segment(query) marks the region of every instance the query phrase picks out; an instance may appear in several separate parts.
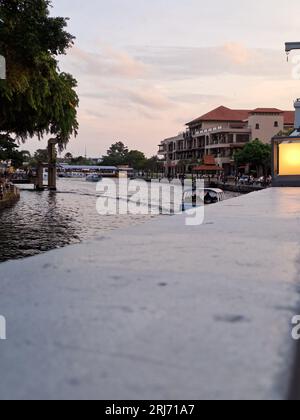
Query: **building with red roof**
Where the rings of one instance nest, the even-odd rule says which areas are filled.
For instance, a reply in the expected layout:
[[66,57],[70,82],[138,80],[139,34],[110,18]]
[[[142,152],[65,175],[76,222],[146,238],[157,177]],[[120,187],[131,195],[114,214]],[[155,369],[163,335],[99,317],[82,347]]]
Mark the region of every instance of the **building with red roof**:
[[171,176],[185,172],[191,171],[193,167],[200,168],[205,156],[213,156],[216,166],[223,169],[226,175],[233,174],[236,169],[234,163],[234,153],[238,150],[244,147],[246,143],[258,139],[265,143],[271,143],[271,139],[278,134],[289,130],[294,127],[295,111],[285,111],[275,108],[257,108],[252,110],[242,109],[231,109],[224,106],[221,106],[191,121],[186,124],[187,128],[186,132],[162,141],[159,147],[159,154],[164,156],[166,175]]

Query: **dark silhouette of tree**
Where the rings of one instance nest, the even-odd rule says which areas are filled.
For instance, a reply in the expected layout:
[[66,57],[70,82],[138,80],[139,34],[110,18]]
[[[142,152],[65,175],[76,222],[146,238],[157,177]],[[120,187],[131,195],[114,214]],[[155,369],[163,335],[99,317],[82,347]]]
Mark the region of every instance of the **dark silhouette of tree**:
[[69,152],[65,154],[64,159],[65,160],[68,162],[71,162],[73,158],[73,155]]
[[136,170],[143,170],[145,167],[147,163],[147,159],[144,153],[137,150],[132,150],[128,152],[126,159],[126,161],[128,165]]
[[19,167],[22,165],[23,161],[23,153],[18,151],[19,146],[8,136],[6,135],[0,135],[0,161],[7,161],[11,160],[14,167]]
[[47,163],[49,158],[48,155],[48,150],[46,149],[38,149],[34,154],[34,158],[33,158],[35,163]]
[[6,80],[0,80],[0,132],[13,136],[18,140],[23,142],[28,138],[36,136],[40,139],[48,134],[57,139],[60,149],[64,148],[72,136],[77,134],[78,127],[77,116],[78,97],[75,90],[77,84],[75,79],[69,74],[60,71],[58,64],[58,56],[66,53],[73,43],[74,38],[65,29],[67,25],[67,18],[50,16],[51,0],[0,0],[0,54],[6,58]]
[[252,166],[256,167],[257,174],[259,174],[261,168],[265,172],[271,167],[271,163],[272,149],[270,144],[266,144],[257,139],[253,141],[246,144],[242,150],[238,151],[235,155],[235,161],[238,166],[241,165],[248,164]]

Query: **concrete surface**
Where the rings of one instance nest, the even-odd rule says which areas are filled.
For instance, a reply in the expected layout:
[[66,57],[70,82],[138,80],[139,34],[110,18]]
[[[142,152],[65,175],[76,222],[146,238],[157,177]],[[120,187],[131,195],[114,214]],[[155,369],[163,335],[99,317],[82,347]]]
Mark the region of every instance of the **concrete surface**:
[[291,317],[299,312],[299,262],[300,189],[271,189],[230,200],[206,208],[205,224],[198,227],[185,227],[184,216],[161,217],[143,225],[106,234],[96,242],[73,246],[21,261],[8,262],[0,266],[0,314],[6,316],[8,341],[0,341],[0,399],[266,399],[283,399],[287,395],[294,359],[295,342],[291,340]]

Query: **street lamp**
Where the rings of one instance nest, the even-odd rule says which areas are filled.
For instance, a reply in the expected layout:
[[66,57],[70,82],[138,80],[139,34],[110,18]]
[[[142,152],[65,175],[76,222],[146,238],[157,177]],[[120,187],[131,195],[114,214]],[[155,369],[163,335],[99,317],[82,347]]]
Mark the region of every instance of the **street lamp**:
[[273,181],[272,183],[273,187],[300,187],[300,137],[274,137],[272,142],[273,156],[273,160],[272,164],[273,170]]
[[277,136],[272,139],[272,152],[273,156],[272,161],[272,172],[273,180],[272,185],[281,187],[288,186],[300,187],[300,99],[295,100],[295,117],[294,130],[290,136]]
[[[275,187],[300,187],[300,99],[297,99],[294,104],[295,108],[295,114],[294,131],[288,136],[277,136],[272,139],[272,179],[273,177],[272,186]],[[285,44],[286,53],[288,54],[293,50],[300,50],[300,42],[290,42]]]

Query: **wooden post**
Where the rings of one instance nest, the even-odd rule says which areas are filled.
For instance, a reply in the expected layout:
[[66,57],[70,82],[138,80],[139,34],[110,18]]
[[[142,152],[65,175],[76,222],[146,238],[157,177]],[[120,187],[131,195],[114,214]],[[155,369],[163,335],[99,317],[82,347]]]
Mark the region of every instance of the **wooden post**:
[[49,158],[48,165],[48,189],[51,191],[56,191],[57,189],[56,181],[57,179],[56,158],[56,149],[55,151],[56,140],[51,138],[48,142],[48,154]]
[[41,164],[39,164],[37,168],[37,175],[36,182],[35,186],[36,190],[41,191],[45,190],[44,189],[43,182],[43,165]]

